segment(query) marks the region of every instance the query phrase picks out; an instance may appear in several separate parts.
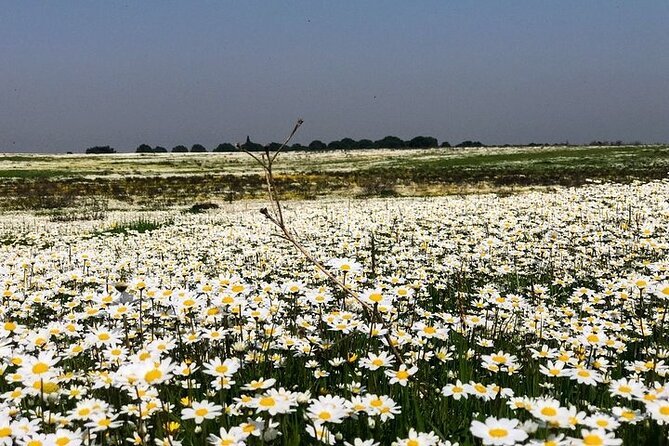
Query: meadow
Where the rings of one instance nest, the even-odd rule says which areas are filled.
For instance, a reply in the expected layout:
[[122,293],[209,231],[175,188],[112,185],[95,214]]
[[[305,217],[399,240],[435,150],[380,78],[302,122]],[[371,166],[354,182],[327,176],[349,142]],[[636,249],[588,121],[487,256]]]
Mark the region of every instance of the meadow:
[[[283,153],[275,171],[275,180],[284,199],[316,199],[328,196],[349,197],[434,196],[488,192],[507,193],[556,186],[579,186],[595,181],[630,182],[636,180],[646,181],[664,178],[669,170],[669,146],[567,147],[442,148],[425,150],[368,150]],[[169,153],[165,154],[65,155],[45,155],[9,154],[0,156],[0,209],[53,209],[81,206],[83,200],[88,208],[94,200],[99,205],[109,202],[112,208],[138,207],[156,210],[196,203],[203,200],[233,201],[265,198],[265,181],[259,166],[245,153]]]
[[[327,270],[323,271],[283,239],[265,215],[261,172],[242,154],[89,157],[8,155],[0,159],[4,209],[0,216],[0,361],[0,444],[41,445],[367,445],[573,445],[667,444],[669,414],[667,306],[669,299],[669,188],[666,147],[610,148],[484,149],[465,151],[368,152],[344,155],[285,153],[277,167],[277,185],[290,231]],[[241,177],[245,189],[216,181]],[[217,205],[193,209],[205,200]]]

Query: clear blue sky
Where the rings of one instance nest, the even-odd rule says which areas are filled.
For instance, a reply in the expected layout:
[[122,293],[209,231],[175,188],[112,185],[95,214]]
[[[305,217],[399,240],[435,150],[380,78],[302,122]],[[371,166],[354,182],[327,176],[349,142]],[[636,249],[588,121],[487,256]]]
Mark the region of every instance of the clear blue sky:
[[455,143],[472,138],[486,143],[585,142],[595,139],[669,142],[669,1],[544,1],[540,0],[442,1],[240,1],[62,1],[0,0],[0,151],[80,151],[92,145],[111,145],[121,151],[132,150],[141,143],[167,146],[201,143],[210,149],[220,142],[240,142],[247,136],[260,143],[282,139],[299,116],[306,121],[296,140],[305,144],[316,138],[327,142],[345,137],[378,139],[390,134],[405,138],[426,134]]

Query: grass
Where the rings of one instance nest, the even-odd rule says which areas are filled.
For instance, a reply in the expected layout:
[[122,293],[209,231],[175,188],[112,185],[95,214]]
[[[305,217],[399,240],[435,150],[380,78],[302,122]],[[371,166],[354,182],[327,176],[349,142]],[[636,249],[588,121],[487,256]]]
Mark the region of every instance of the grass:
[[101,230],[94,232],[92,236],[119,235],[127,235],[135,233],[145,233],[157,230],[164,226],[172,224],[173,220],[165,221],[157,221],[141,218],[137,220],[126,222],[118,223],[107,229]]

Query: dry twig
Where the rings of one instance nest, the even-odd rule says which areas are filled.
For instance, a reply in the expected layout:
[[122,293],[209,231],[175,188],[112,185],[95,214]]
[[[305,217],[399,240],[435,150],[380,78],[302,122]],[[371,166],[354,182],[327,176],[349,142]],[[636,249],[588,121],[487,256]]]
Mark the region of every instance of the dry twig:
[[386,330],[384,337],[394,356],[400,364],[405,364],[402,356],[390,337],[390,330],[377,308],[366,303],[352,290],[330,271],[303,246],[296,237],[295,232],[290,230],[284,219],[282,205],[277,192],[273,172],[273,164],[277,157],[290,141],[303,123],[303,119],[298,119],[295,126],[290,134],[279,148],[272,153],[267,148],[259,156],[247,150],[238,144],[237,148],[243,151],[253,158],[263,169],[270,201],[271,209],[262,208],[260,212],[280,230],[279,237],[289,242],[309,261],[331,281],[346,294],[359,303],[363,308],[370,324],[379,322]]

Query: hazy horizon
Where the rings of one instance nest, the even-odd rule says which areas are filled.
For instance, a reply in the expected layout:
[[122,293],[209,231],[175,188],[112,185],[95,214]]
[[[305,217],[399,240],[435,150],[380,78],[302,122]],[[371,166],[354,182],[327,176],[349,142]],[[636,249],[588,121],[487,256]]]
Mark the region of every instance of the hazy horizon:
[[478,140],[488,145],[567,142],[586,143],[593,140],[669,142],[669,2],[659,1],[619,2],[607,1],[577,2],[497,1],[349,2],[297,1],[275,2],[183,2],[173,1],[48,3],[28,0],[1,2],[0,35],[0,152],[81,152],[90,146],[109,145],[121,152],[132,151],[141,143],[166,146],[202,144],[210,150],[222,142],[243,142],[247,135],[260,144],[283,139],[300,116],[306,122],[294,140],[305,145],[316,138],[325,142],[345,138],[378,140],[390,134],[405,139],[423,135],[456,144],[464,140]]

